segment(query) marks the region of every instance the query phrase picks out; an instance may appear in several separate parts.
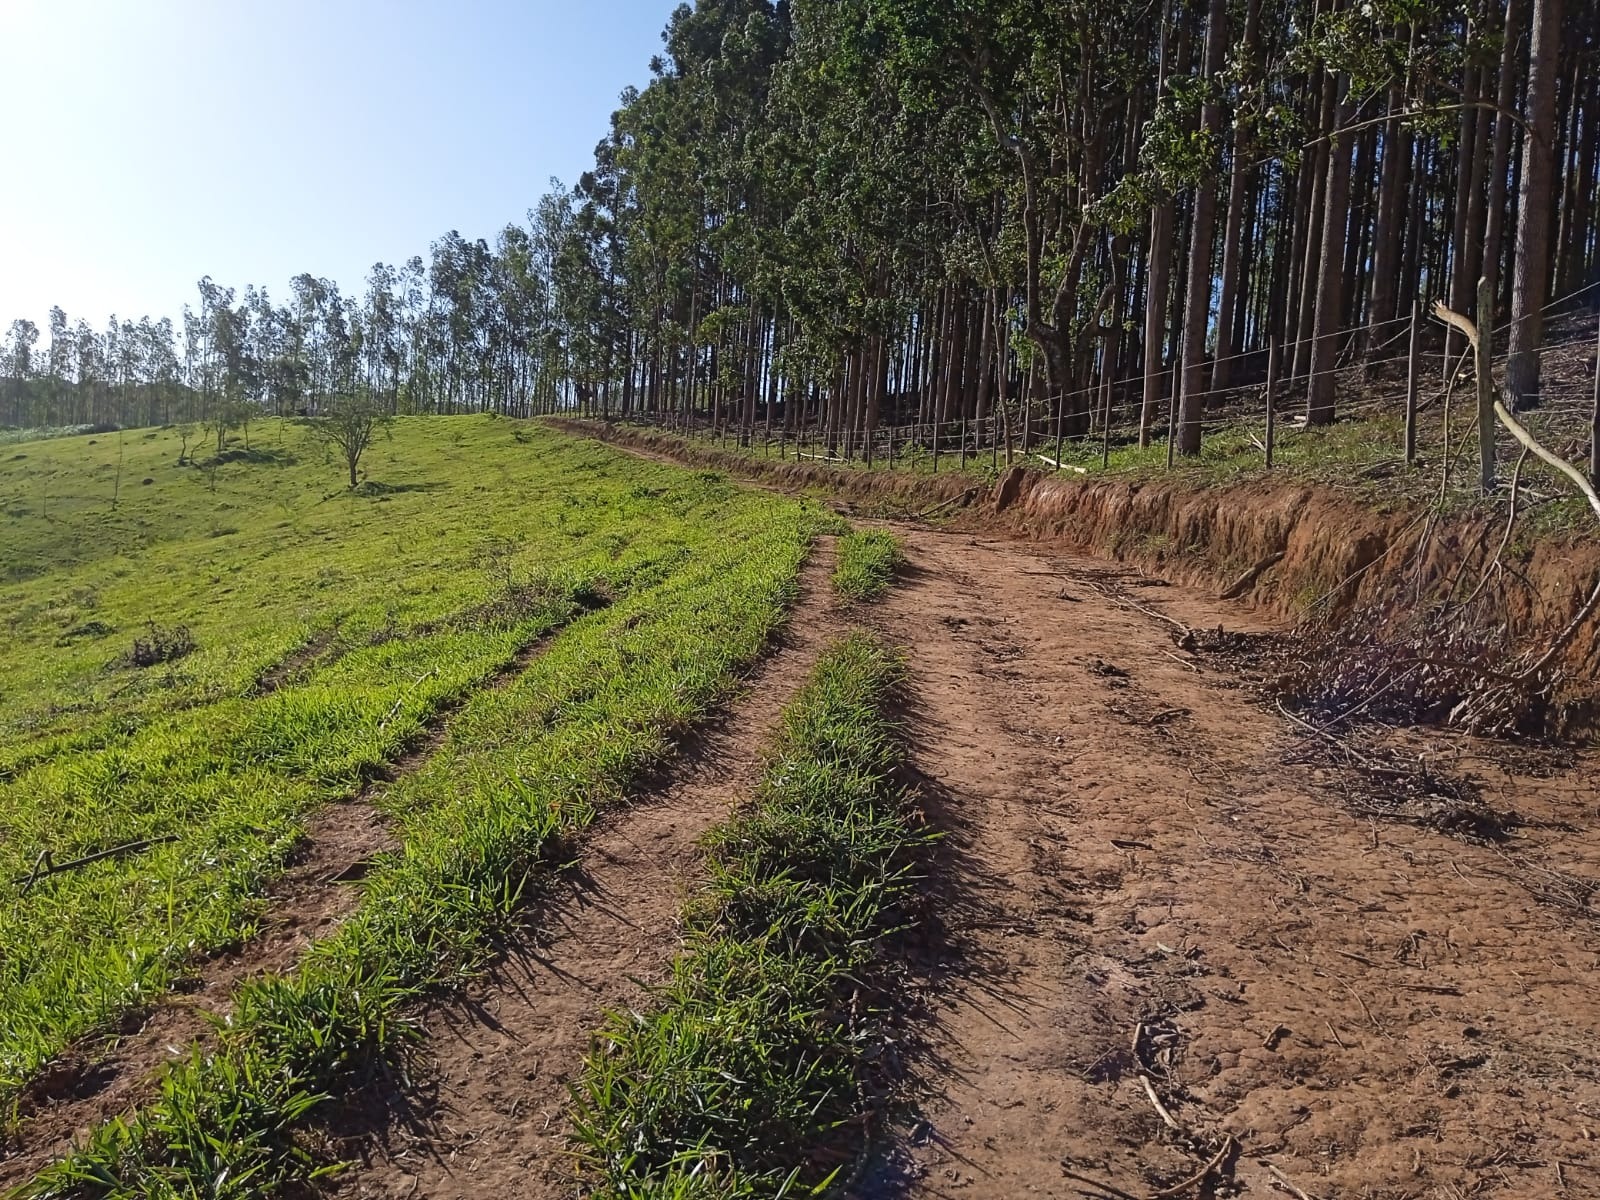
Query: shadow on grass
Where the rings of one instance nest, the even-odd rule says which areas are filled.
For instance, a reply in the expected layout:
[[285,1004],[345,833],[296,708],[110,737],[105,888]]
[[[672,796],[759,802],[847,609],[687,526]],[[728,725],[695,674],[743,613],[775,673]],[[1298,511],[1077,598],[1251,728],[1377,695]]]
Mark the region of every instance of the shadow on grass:
[[379,497],[416,492],[431,492],[441,490],[447,485],[436,482],[388,484],[377,481],[365,480],[349,493],[358,496]]

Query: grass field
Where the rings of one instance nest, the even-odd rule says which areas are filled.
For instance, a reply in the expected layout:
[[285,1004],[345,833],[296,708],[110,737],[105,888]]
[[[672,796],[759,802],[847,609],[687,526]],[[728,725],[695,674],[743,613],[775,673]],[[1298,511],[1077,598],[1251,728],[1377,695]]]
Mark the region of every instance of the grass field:
[[[0,1078],[8,1102],[62,1048],[156,998],[212,951],[249,938],[260,916],[262,889],[294,847],[313,808],[360,789],[452,708],[447,740],[418,769],[371,793],[404,845],[370,874],[360,910],[289,979],[248,986],[239,996],[222,1052],[174,1072],[161,1099],[131,1126],[114,1125],[44,1186],[183,1195],[182,1176],[233,1180],[220,1194],[249,1194],[295,1153],[283,1132],[343,1069],[406,1032],[395,1019],[407,997],[476,960],[489,929],[516,907],[559,839],[580,827],[718,696],[782,617],[820,513],[792,501],[739,491],[717,477],[644,464],[595,445],[489,418],[404,421],[370,452],[364,489],[345,493],[338,470],[297,426],[254,430],[253,448],[204,467],[178,466],[180,438],[161,430],[23,443],[0,461],[0,614],[10,634],[0,653]],[[504,688],[480,687],[537,641],[561,630]],[[118,847],[126,850],[67,870],[48,870]],[[226,1150],[210,1145],[207,1128],[231,1131]]]

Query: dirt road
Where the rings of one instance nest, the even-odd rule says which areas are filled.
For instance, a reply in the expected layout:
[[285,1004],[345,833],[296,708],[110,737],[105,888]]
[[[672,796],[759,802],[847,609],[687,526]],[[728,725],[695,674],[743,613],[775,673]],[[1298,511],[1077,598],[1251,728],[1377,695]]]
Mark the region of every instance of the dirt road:
[[[1339,779],[1282,760],[1304,733],[1233,685],[1231,675],[1176,649],[1165,622],[1103,594],[1118,568],[958,535],[905,527],[910,569],[875,621],[910,653],[914,702],[910,726],[931,820],[950,831],[940,866],[947,941],[927,957],[928,1051],[918,1069],[921,1113],[859,1195],[924,1197],[1118,1195],[1198,1194],[1203,1167],[1252,1195],[1352,1197],[1600,1196],[1600,1004],[1593,918],[1539,902],[1526,863],[1550,862],[1568,876],[1600,878],[1596,799],[1583,763],[1553,779],[1491,779],[1540,830],[1518,834],[1514,871],[1505,846],[1465,842],[1426,828],[1358,819],[1340,804]],[[1248,624],[1234,608],[1173,586],[1126,588],[1139,606],[1197,626]]]

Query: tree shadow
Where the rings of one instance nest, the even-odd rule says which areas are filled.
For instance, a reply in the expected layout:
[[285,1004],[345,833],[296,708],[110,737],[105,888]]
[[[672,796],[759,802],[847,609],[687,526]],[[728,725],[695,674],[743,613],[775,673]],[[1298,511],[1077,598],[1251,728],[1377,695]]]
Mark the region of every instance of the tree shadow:
[[230,447],[205,459],[190,458],[196,466],[205,467],[220,466],[235,463],[246,463],[258,465],[291,466],[299,462],[298,456],[282,448],[268,447]]
[[437,482],[430,482],[387,484],[379,481],[365,480],[356,487],[351,494],[369,497],[383,497],[400,494],[418,492],[431,492],[441,490],[447,485]]

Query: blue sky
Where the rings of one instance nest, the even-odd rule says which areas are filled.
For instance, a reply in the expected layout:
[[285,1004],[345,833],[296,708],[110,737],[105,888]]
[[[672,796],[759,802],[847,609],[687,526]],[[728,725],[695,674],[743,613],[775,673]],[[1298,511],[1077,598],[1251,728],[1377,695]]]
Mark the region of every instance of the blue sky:
[[402,262],[449,228],[483,238],[526,213],[556,175],[569,185],[588,164],[622,88],[645,85],[672,0],[0,0],[0,330],[18,315],[43,323],[52,303],[100,327],[112,312],[123,318],[177,314],[205,273],[226,285],[262,284],[282,300],[289,277],[306,270],[355,290],[374,261]]

